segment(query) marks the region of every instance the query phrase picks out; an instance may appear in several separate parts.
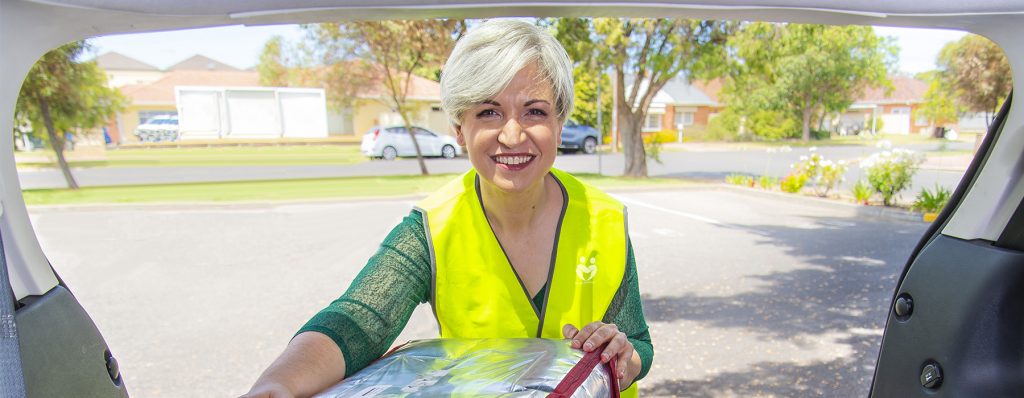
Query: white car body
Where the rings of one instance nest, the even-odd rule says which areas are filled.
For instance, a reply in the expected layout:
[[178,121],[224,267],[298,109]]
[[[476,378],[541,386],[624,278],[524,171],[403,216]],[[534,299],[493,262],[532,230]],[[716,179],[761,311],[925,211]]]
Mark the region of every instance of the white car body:
[[135,132],[136,137],[141,141],[149,142],[168,141],[176,141],[178,138],[179,126],[178,117],[173,115],[163,115],[153,117],[136,127]]
[[[639,2],[572,0],[515,3],[491,0],[428,2],[417,0],[228,0],[218,1],[48,0],[0,0],[0,94],[0,131],[12,134],[18,92],[31,66],[49,50],[69,42],[97,36],[205,27],[448,17],[479,18],[538,16],[691,18],[742,21],[751,20],[838,25],[875,25],[964,30],[987,37],[1003,49],[1016,76],[1024,76],[1024,7],[1020,0],[960,1],[909,0],[903,1],[780,0],[667,0]],[[915,294],[901,308],[890,305],[872,392],[877,397],[1021,396],[1022,362],[1020,315],[1024,300],[1023,249],[1005,248],[994,243],[1024,244],[1024,101],[1011,101],[985,140],[950,204],[924,237],[899,278],[897,294]],[[24,380],[37,396],[124,396],[128,394],[99,331],[57,275],[43,251],[26,208],[15,163],[13,138],[0,139],[0,244],[12,291],[5,295],[18,301],[17,305],[0,312],[0,347],[20,349],[21,355],[3,348],[4,392]],[[839,328],[822,324],[823,335],[798,333],[789,340],[821,336],[830,344],[849,341],[849,350],[862,349],[871,356],[877,346],[853,343],[878,331]],[[807,289],[805,299],[792,305],[807,315],[796,323],[812,325],[822,312],[849,310],[835,303],[819,302]],[[804,371],[804,366],[771,362],[749,375],[786,377]],[[843,383],[845,362],[827,362],[838,383]],[[939,361],[945,369],[945,385],[931,383],[937,378]],[[1024,77],[1012,81],[1018,95],[1024,92]],[[365,145],[371,150],[389,148],[373,139]],[[747,373],[729,372],[717,376],[743,379]],[[703,385],[685,381],[698,395]],[[750,325],[738,324],[735,329],[746,332]],[[114,272],[99,266],[94,272]],[[693,365],[711,367],[715,361]]]
[[[416,150],[410,137],[403,127],[378,127],[370,129],[362,138],[361,147],[361,152],[369,157],[391,160],[398,157],[416,156]],[[454,137],[434,133],[424,128],[413,126],[421,152],[423,156],[452,158],[461,155],[462,151]]]

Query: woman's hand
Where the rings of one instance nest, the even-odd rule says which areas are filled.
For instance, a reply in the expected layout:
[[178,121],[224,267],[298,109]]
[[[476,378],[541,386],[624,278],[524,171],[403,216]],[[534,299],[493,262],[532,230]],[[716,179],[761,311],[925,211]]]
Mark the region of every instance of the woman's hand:
[[615,363],[620,384],[623,388],[629,385],[636,375],[637,371],[629,369],[629,365],[634,354],[634,348],[624,333],[619,331],[615,324],[608,324],[601,322],[593,322],[578,330],[574,325],[569,324],[563,325],[563,335],[567,338],[572,340],[571,346],[586,352],[594,351],[606,343],[608,343],[601,354],[601,363],[607,363],[613,359]]

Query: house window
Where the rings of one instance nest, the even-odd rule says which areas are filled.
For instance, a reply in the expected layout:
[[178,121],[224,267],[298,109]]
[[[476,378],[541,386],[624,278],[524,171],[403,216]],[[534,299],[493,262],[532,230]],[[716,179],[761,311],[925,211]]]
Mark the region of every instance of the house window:
[[148,110],[145,111],[138,111],[137,115],[138,115],[139,124],[145,123],[148,120],[157,116],[177,116],[177,111],[172,111]]
[[911,113],[911,108],[909,107],[895,107],[891,108],[890,113],[896,115],[910,115]]
[[673,127],[679,126],[681,124],[684,126],[688,126],[693,125],[694,112],[681,112],[677,111],[675,114],[675,122]]
[[643,126],[643,130],[648,131],[658,131],[662,129],[662,114],[647,114]]

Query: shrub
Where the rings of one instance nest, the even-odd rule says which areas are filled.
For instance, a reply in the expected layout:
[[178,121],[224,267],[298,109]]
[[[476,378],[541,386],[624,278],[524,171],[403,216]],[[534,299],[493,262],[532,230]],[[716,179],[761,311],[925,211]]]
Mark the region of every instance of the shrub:
[[757,180],[757,185],[764,189],[769,190],[779,185],[779,179],[774,177],[768,176],[760,176]]
[[937,213],[943,209],[947,204],[951,196],[952,192],[945,188],[937,185],[936,184],[934,193],[926,188],[922,189],[911,208],[913,210],[926,213]]
[[861,204],[868,205],[871,197],[874,193],[874,191],[870,185],[863,180],[858,180],[856,184],[853,187],[851,192],[856,202]]
[[811,129],[810,134],[812,139],[817,140],[827,140],[831,138],[831,133],[828,129],[823,130]]
[[750,176],[741,174],[731,174],[726,176],[726,183],[733,185],[745,186],[752,187],[754,186],[754,178]]
[[663,143],[670,143],[678,141],[678,134],[675,130],[666,129],[653,133],[645,134],[644,139],[645,143],[650,143],[654,142]]
[[816,148],[812,147],[810,156],[800,156],[800,162],[794,165],[795,173],[804,175],[807,181],[813,182],[816,195],[824,197],[842,181],[848,167],[845,161],[832,162],[816,152]]
[[910,186],[917,167],[923,160],[920,156],[912,151],[897,149],[876,153],[862,161],[860,165],[866,172],[868,182],[874,190],[882,196],[884,206],[892,206],[893,198]]
[[806,183],[808,178],[806,174],[800,173],[794,173],[785,177],[780,183],[780,189],[785,192],[790,193],[798,193],[803,188]]
[[704,132],[704,139],[708,141],[735,141],[738,139],[739,117],[733,112],[729,110],[725,110],[716,116],[710,119],[708,124]]
[[845,161],[841,160],[834,162],[826,160],[820,164],[819,173],[815,182],[816,193],[820,196],[824,197],[843,180],[848,167]]
[[765,140],[777,140],[785,138],[792,138],[796,136],[800,133],[798,122],[793,118],[781,112],[771,111],[757,111],[747,119],[747,125],[752,134]]

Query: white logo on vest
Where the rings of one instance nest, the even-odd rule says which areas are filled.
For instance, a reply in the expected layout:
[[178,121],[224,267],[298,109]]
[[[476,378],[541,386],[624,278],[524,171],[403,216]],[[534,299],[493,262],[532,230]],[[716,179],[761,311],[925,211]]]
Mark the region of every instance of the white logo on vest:
[[580,257],[579,262],[576,268],[576,273],[579,279],[584,282],[591,282],[594,278],[598,270],[596,263],[596,257],[589,257],[589,265],[586,257]]

